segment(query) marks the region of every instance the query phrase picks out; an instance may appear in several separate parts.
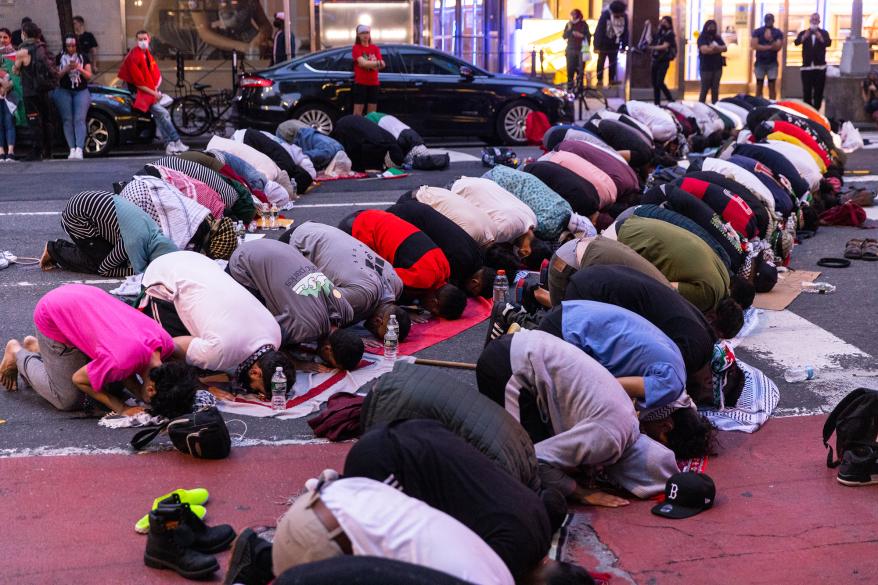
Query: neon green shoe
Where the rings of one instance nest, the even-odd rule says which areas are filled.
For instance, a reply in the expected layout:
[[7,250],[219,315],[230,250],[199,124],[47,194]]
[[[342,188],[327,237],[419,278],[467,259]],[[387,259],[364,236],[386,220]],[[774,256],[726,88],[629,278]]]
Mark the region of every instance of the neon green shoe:
[[[157,498],[153,502],[151,510],[155,510],[161,501],[170,497],[176,493],[179,497],[181,502],[189,504],[191,509],[198,517],[203,519],[206,514],[206,509],[202,506],[208,501],[209,495],[208,489],[200,488],[195,488],[190,490],[182,489],[178,489]],[[135,525],[135,531],[140,534],[147,534],[149,531],[149,515],[147,514],[140,519]]]

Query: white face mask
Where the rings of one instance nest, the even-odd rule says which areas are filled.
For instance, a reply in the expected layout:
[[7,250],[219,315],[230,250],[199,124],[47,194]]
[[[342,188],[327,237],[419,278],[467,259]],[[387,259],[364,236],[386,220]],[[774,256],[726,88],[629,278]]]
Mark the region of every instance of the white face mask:
[[144,50],[148,50],[149,48],[149,41],[142,40],[138,40],[140,41],[137,41],[137,45],[140,49]]
[[813,32],[813,30],[817,30],[819,28],[819,24],[816,24],[812,23],[811,25],[810,23],[810,28]]

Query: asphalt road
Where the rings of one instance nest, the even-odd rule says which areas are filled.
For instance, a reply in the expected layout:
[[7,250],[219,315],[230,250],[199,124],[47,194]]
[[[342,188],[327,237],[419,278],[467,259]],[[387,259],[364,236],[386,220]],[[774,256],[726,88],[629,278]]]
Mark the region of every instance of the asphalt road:
[[[826,410],[852,383],[877,384],[871,371],[873,355],[878,355],[878,339],[875,335],[878,300],[874,290],[878,279],[878,263],[856,262],[848,269],[824,269],[826,280],[838,286],[838,291],[830,296],[802,295],[791,305],[781,324],[766,318],[764,327],[787,331],[790,321],[808,325],[752,351],[746,344],[739,350],[739,358],[764,370],[781,387],[780,413],[807,414]],[[110,189],[111,182],[127,178],[158,155],[97,160],[7,164],[0,166],[0,250],[10,250],[20,257],[39,257],[46,240],[64,236],[58,214],[68,196],[85,189]],[[80,414],[56,412],[31,391],[0,392],[0,455],[21,455],[60,449],[113,449],[125,446],[132,431],[99,428],[96,419],[82,418]],[[457,162],[444,172],[416,172],[403,179],[327,182],[303,197],[287,215],[299,223],[310,220],[334,224],[357,206],[386,207],[406,191],[424,184],[442,186],[462,175],[480,175],[485,171],[479,162]],[[115,288],[116,282],[101,282],[100,277],[57,271],[42,273],[38,267],[17,265],[0,272],[0,298],[2,305],[0,332],[3,341],[11,337],[21,338],[33,332],[32,310],[41,295],[64,281],[88,281],[106,289]],[[817,271],[816,261],[823,256],[841,256],[846,241],[852,237],[869,237],[874,233],[850,228],[821,228],[815,237],[805,241],[794,250],[792,268]],[[248,419],[247,439],[270,442],[312,438],[304,420]],[[421,352],[424,357],[471,361],[481,350],[485,324]],[[785,367],[808,353],[828,353],[837,369],[813,382],[795,385],[785,384],[781,375]],[[878,157],[870,150],[854,153],[847,168],[878,173]],[[474,384],[473,374],[456,370],[454,375]],[[537,153],[531,149],[516,149],[521,158]],[[480,148],[463,148],[464,153],[477,154]]]

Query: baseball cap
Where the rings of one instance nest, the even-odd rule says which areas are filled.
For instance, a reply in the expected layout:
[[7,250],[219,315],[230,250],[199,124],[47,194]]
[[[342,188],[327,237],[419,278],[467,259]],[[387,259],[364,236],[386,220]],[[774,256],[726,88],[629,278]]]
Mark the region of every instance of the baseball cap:
[[366,33],[371,31],[371,28],[367,25],[363,24],[359,24],[356,28],[356,34]]
[[756,292],[761,293],[771,292],[778,280],[778,272],[776,266],[771,262],[765,259],[764,255],[760,253],[754,260],[754,264],[753,269],[755,273],[754,280],[754,285]]
[[688,518],[712,507],[715,499],[716,490],[713,480],[707,475],[694,472],[682,472],[671,476],[667,481],[665,489],[665,501],[652,507],[652,513],[666,518],[679,519]]

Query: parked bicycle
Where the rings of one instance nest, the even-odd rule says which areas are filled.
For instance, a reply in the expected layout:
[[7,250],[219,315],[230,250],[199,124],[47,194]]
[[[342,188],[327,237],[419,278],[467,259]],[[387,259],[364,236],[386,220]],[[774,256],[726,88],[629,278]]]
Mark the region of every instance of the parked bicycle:
[[196,93],[189,93],[175,99],[170,108],[170,112],[172,123],[180,134],[186,136],[198,136],[215,129],[225,123],[226,113],[231,109],[233,93],[224,89],[217,92],[206,92],[212,85],[199,83],[194,83],[191,87]]

